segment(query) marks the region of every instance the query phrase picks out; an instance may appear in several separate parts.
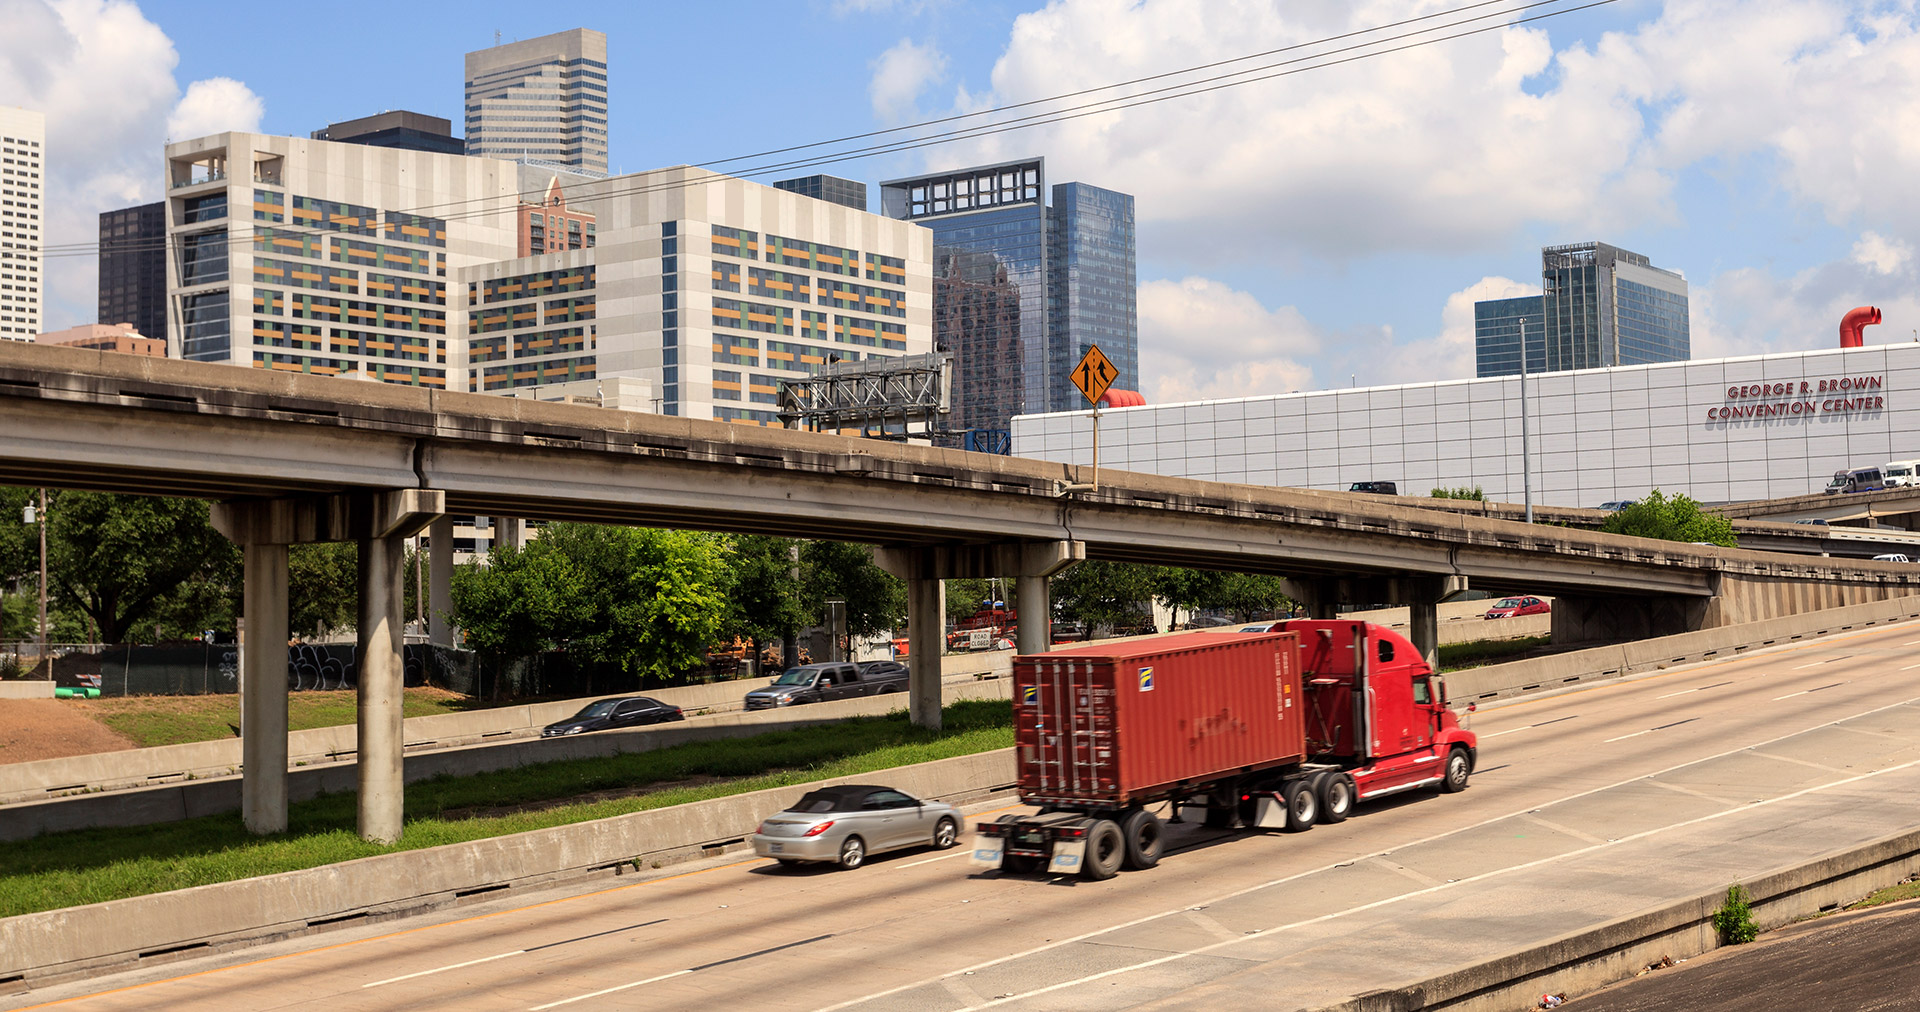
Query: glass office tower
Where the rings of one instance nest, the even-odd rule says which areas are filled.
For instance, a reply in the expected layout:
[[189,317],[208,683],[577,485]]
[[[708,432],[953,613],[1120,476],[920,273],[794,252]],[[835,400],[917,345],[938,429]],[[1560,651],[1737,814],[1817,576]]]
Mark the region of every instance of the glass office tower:
[[99,213],[97,321],[104,324],[131,323],[142,336],[164,341],[167,336],[166,240],[167,236],[164,201]]
[[1121,370],[1120,387],[1139,388],[1134,203],[1132,196],[1081,183],[1062,183],[1052,188],[1053,207],[1047,207],[1043,159],[1033,159],[882,182],[882,214],[931,227],[935,241],[935,346],[956,356],[952,424],[956,429],[1005,430],[1015,414],[1083,408],[1084,401],[1069,380],[1069,372],[1088,346],[1095,343]]
[[[1687,282],[1680,274],[1653,266],[1648,257],[1603,243],[1589,242],[1542,249],[1542,295],[1532,299],[1538,306],[1542,360],[1529,357],[1529,369],[1543,372],[1684,361],[1691,357]],[[1518,324],[1498,322],[1536,311],[1518,306],[1525,298],[1475,303],[1477,375],[1482,377],[1518,373]],[[1529,344],[1532,348],[1533,317],[1529,316]]]
[[1482,378],[1520,373],[1519,349],[1523,322],[1528,351],[1527,372],[1532,373],[1544,370],[1546,339],[1541,295],[1484,301],[1474,303],[1476,375]]

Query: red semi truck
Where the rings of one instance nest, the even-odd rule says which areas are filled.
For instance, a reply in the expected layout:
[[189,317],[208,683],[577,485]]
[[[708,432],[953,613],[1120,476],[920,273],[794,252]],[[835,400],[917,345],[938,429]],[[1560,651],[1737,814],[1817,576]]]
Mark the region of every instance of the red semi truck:
[[1339,620],[1294,620],[1276,623],[1270,632],[1238,635],[1202,633],[1014,658],[1016,756],[1021,800],[1040,811],[979,824],[972,864],[1016,873],[1042,870],[1106,880],[1123,868],[1152,868],[1161,854],[1162,820],[1148,807],[1171,801],[1175,820],[1184,807],[1204,807],[1207,826],[1308,829],[1318,822],[1342,822],[1357,802],[1431,785],[1446,793],[1464,789],[1477,760],[1477,741],[1447,706],[1441,682],[1410,642],[1384,625]]

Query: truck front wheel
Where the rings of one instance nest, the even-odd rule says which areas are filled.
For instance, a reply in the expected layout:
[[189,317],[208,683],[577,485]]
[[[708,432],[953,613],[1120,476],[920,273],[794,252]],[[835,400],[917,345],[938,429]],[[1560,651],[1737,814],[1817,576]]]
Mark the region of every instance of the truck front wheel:
[[1084,873],[1088,878],[1095,880],[1111,879],[1119,872],[1126,855],[1126,841],[1120,827],[1110,819],[1101,819],[1095,822],[1088,835],[1082,864]]
[[1471,769],[1471,765],[1464,749],[1456,747],[1449,751],[1442,781],[1439,788],[1442,793],[1454,793],[1464,790],[1467,786]]
[[1151,812],[1144,809],[1135,809],[1122,819],[1121,828],[1125,842],[1125,866],[1131,869],[1145,869],[1154,867],[1160,858],[1162,851],[1162,824],[1160,819]]
[[1328,824],[1335,824],[1344,821],[1352,811],[1356,794],[1356,786],[1351,776],[1343,772],[1332,771],[1324,774],[1317,780],[1317,793],[1320,807],[1319,820]]

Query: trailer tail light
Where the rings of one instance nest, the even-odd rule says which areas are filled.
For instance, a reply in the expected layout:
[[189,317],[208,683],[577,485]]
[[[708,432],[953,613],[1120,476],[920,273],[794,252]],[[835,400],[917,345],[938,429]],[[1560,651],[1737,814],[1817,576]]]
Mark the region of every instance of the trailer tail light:
[[803,835],[805,837],[814,837],[823,833],[835,824],[835,820],[828,820],[806,831]]
[[1085,828],[1063,828],[1056,831],[1056,835],[1061,838],[1076,839],[1085,837],[1087,832]]
[[1240,798],[1241,801],[1244,802],[1252,800],[1252,795],[1248,794],[1242,794]]
[[1006,835],[1005,826],[998,823],[980,823],[975,827],[978,833],[984,836],[991,837],[1002,837]]

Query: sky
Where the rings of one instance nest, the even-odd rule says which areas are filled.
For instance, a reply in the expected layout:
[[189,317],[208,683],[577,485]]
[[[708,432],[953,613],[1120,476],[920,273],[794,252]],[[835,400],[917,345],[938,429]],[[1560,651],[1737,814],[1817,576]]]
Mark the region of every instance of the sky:
[[[1856,304],[1884,309],[1868,343],[1920,338],[1920,2],[1618,0],[1525,24],[1113,113],[757,178],[822,171],[867,182],[1002,159],[1045,156],[1050,182],[1082,181],[1134,194],[1138,219],[1141,375],[1133,381],[1153,403],[1472,376],[1472,302],[1538,292],[1540,246],[1599,240],[1642,253],[1690,281],[1694,358],[1834,347],[1839,317]],[[163,143],[233,128],[302,136],[331,122],[403,108],[460,121],[464,52],[580,26],[608,33],[611,162],[617,172],[692,162],[738,172],[741,156],[1069,93],[1301,44],[1315,44],[1224,71],[1352,44],[1321,39],[1466,7],[1475,0],[964,0],[742,0],[729,4],[539,4],[491,2],[248,6],[243,12],[172,0],[0,0],[0,102],[47,113],[46,329],[94,321],[97,213],[160,198]],[[1511,10],[1529,1],[1510,0],[1422,24]],[[1577,6],[1561,0],[1496,22]]]

